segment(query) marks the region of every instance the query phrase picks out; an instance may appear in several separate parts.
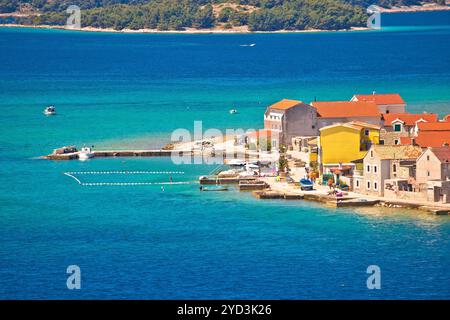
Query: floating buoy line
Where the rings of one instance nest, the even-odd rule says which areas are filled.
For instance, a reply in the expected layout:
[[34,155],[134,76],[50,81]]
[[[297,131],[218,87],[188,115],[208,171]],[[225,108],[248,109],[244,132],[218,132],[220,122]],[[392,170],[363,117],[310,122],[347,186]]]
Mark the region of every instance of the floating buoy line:
[[184,172],[182,171],[80,171],[78,172],[65,172],[64,174],[73,175],[77,175],[90,174],[88,175],[97,174],[184,174]]
[[178,174],[181,175],[185,173],[182,171],[80,171],[78,172],[64,172],[63,174],[75,180],[79,185],[84,186],[140,186],[163,185],[184,185],[193,183],[189,181],[173,182],[135,182],[83,182],[75,176],[77,175],[121,175],[121,174],[125,175],[130,174],[134,175],[141,174],[148,174],[155,175],[157,174],[174,175]]

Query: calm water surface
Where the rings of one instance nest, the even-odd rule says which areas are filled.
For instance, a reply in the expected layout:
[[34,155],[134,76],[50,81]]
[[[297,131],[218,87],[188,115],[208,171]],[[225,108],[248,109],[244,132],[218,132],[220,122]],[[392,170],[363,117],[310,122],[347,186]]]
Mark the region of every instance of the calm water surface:
[[[305,100],[348,99],[356,92],[399,92],[407,101],[411,112],[450,113],[450,28],[437,26],[431,28],[393,28],[380,32],[232,35],[123,35],[34,30],[0,29],[0,261],[0,298],[65,298],[69,299],[88,298],[295,298],[356,299],[361,298],[450,299],[449,218],[398,210],[363,209],[358,211],[329,209],[309,202],[257,201],[246,193],[199,193],[195,180],[215,167],[206,165],[174,165],[169,159],[97,159],[85,162],[54,162],[35,159],[59,146],[93,144],[98,148],[159,147],[170,139],[170,133],[177,128],[192,129],[194,120],[203,120],[203,128],[256,128],[262,126],[262,114],[266,105],[282,98]],[[193,182],[187,185],[132,187],[81,187],[63,171],[121,170],[184,171],[184,175],[173,175],[174,181]],[[140,181],[167,182],[168,174],[148,176],[82,176],[85,182]],[[78,264],[82,271],[82,290],[69,292],[66,287],[66,266]],[[366,268],[374,263],[382,269],[382,290],[371,291],[366,288]],[[59,115],[47,118],[41,114],[47,104],[56,104]],[[228,115],[231,108],[239,108],[239,115]],[[256,43],[256,47],[241,47],[249,43]]]

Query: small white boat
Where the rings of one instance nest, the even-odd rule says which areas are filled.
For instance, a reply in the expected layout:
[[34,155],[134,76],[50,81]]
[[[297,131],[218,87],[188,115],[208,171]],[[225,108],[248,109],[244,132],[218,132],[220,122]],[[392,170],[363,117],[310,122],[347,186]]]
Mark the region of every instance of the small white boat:
[[259,166],[251,163],[247,163],[245,166],[247,171],[258,170],[259,170]]
[[49,106],[45,108],[43,112],[44,114],[48,116],[49,115],[56,115],[56,110],[54,106]]
[[241,167],[245,166],[246,162],[242,160],[238,159],[233,159],[228,162],[228,164],[229,166],[234,167]]
[[231,109],[229,112],[231,113],[229,114],[236,114],[239,112],[235,109]]
[[79,153],[78,156],[79,160],[81,160],[83,161],[91,158],[94,157],[94,153],[93,153],[91,148],[87,147],[83,147]]

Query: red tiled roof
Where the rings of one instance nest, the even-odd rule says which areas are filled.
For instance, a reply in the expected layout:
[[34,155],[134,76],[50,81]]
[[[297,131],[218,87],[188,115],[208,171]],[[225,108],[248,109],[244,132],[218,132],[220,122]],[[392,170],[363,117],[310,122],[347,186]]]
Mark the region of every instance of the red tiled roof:
[[299,104],[302,104],[302,102],[297,100],[294,100],[284,99],[280,101],[273,104],[269,106],[269,109],[286,110],[291,108]]
[[378,94],[374,93],[376,94],[356,94],[355,96],[358,101],[370,101],[374,102],[378,105],[400,104],[405,104],[404,100],[402,98],[399,94]]
[[[421,131],[415,139],[414,139],[416,144],[423,148],[428,147],[442,147],[445,145],[450,144],[450,131]],[[400,138],[402,144],[412,144],[411,138],[406,137]]]
[[387,114],[383,114],[383,117],[385,120],[384,126],[391,126],[393,121],[398,119],[402,121],[405,125],[409,126],[413,126],[417,123],[416,122],[422,119],[428,122],[437,122],[438,120],[438,115],[433,113],[427,114],[420,114],[400,113],[391,113]]
[[410,137],[400,137],[400,144],[403,145],[411,145],[412,143],[412,138]]
[[432,148],[432,151],[441,162],[450,162],[450,147],[448,146],[444,147]]
[[320,117],[325,118],[340,118],[363,117],[375,117],[380,116],[379,110],[377,106],[374,102],[340,101],[328,101],[326,102],[312,102],[311,105],[316,108],[318,113]]
[[422,122],[418,124],[419,131],[441,131],[439,132],[445,131],[449,131],[450,133],[450,122]]

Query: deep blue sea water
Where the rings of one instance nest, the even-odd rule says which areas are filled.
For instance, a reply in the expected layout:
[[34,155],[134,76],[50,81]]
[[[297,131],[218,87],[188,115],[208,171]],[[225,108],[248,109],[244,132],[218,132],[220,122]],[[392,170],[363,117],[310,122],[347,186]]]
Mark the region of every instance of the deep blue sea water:
[[[180,128],[192,129],[194,120],[203,120],[203,128],[259,128],[266,105],[282,98],[305,100],[348,99],[355,93],[398,92],[406,99],[411,112],[437,112],[442,116],[450,112],[450,29],[442,23],[429,27],[399,27],[393,23],[391,27],[381,31],[341,33],[217,35],[126,35],[0,28],[0,299],[169,298],[268,298],[327,299],[398,298],[403,299],[450,298],[450,219],[413,211],[372,208],[356,210],[331,209],[310,202],[258,201],[246,193],[200,193],[196,184],[166,186],[163,192],[159,186],[123,187],[83,187],[61,173],[67,171],[117,170],[185,171],[184,175],[173,175],[174,181],[194,182],[214,167],[206,165],[174,165],[169,159],[96,159],[85,162],[55,162],[35,159],[59,146],[93,144],[98,148],[158,147],[168,141],[172,130]],[[82,289],[71,291],[66,288],[66,267],[79,264],[82,274]],[[382,270],[382,290],[367,290],[366,267],[377,264]],[[85,176],[83,182],[101,182],[111,178],[129,182],[137,177]],[[59,115],[47,118],[41,114],[47,104],[56,104]],[[144,178],[150,181],[168,181],[168,174],[163,174]],[[241,113],[231,116],[227,111],[234,106]],[[256,47],[241,47],[249,43],[256,43]]]

